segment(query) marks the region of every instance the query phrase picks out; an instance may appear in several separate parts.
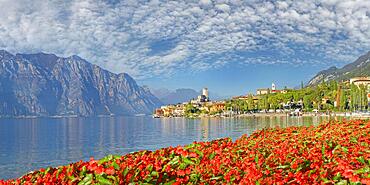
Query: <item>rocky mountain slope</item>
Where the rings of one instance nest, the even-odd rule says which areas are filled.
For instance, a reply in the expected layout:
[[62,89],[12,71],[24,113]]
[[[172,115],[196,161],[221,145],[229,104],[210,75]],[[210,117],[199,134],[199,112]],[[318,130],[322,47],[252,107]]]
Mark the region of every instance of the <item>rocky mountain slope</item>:
[[67,58],[57,57],[56,55],[43,53],[33,54],[18,54],[14,55],[4,50],[0,50],[0,116],[39,116],[72,115],[88,116],[99,115],[128,115],[142,113],[150,113],[161,104],[159,100],[149,90],[137,85],[134,79],[125,73],[117,74],[112,73],[88,62],[77,56],[72,56]]
[[336,80],[339,81],[343,80],[347,80],[353,77],[360,76],[370,76],[370,50],[369,52],[362,56],[352,63],[348,64],[343,67],[338,69],[337,67],[331,67],[328,69],[320,72],[308,82],[308,86],[316,85],[321,82],[324,81]]

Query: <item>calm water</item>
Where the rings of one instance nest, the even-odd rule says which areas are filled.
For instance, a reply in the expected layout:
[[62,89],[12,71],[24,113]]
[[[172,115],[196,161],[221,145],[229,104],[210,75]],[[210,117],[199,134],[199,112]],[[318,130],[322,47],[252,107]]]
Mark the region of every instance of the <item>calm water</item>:
[[51,166],[55,166],[64,165],[81,160],[88,160],[92,156],[97,159],[101,158],[109,154],[117,154],[122,155],[131,152],[141,150],[153,150],[169,146],[185,145],[195,141],[206,141],[224,137],[230,137],[235,139],[244,134],[250,135],[254,130],[269,127],[284,127],[292,125],[305,125],[318,124],[321,120],[326,118],[311,117],[297,118],[275,117],[237,118],[212,118],[196,119],[172,118],[154,119],[150,117],[109,117],[105,118],[65,118],[9,119],[0,119],[0,179],[6,179],[18,177],[30,171]]

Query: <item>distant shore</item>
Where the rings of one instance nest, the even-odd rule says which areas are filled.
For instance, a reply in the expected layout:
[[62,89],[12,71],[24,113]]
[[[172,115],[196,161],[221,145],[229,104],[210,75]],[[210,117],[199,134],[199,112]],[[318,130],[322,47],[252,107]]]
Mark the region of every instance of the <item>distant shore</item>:
[[289,115],[289,112],[283,112],[279,113],[257,113],[239,114],[219,115],[201,115],[183,116],[159,117],[156,118],[170,118],[174,117],[195,118],[223,118],[244,117],[337,117],[335,116],[342,117],[351,117],[361,119],[365,119],[369,118],[370,120],[370,114],[353,113],[349,112],[341,112],[321,113],[302,112],[301,115],[297,116],[293,116]]

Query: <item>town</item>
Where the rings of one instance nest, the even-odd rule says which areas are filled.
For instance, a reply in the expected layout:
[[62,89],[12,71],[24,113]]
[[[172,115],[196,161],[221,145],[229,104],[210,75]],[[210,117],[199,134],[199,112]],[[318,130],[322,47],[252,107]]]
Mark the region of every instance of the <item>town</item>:
[[249,94],[240,96],[236,96],[226,100],[218,101],[212,101],[209,96],[208,88],[203,88],[201,94],[195,99],[173,105],[165,105],[155,110],[153,117],[157,118],[164,117],[187,117],[191,118],[202,117],[221,117],[242,116],[266,114],[278,114],[294,116],[329,114],[333,113],[337,115],[354,115],[370,116],[369,110],[370,104],[370,77],[357,77],[344,81],[338,82],[334,81],[324,82],[314,87],[303,87],[303,84],[300,89],[277,89],[273,82],[270,88],[265,88],[257,89],[255,94]]

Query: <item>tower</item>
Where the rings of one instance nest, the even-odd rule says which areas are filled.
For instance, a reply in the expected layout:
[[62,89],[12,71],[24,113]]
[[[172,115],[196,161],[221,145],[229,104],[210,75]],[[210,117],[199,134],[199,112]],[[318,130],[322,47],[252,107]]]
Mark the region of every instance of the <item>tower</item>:
[[202,91],[202,95],[204,95],[208,100],[209,98],[208,88],[203,88]]
[[271,90],[274,91],[276,90],[276,87],[274,83],[272,83],[272,87]]

